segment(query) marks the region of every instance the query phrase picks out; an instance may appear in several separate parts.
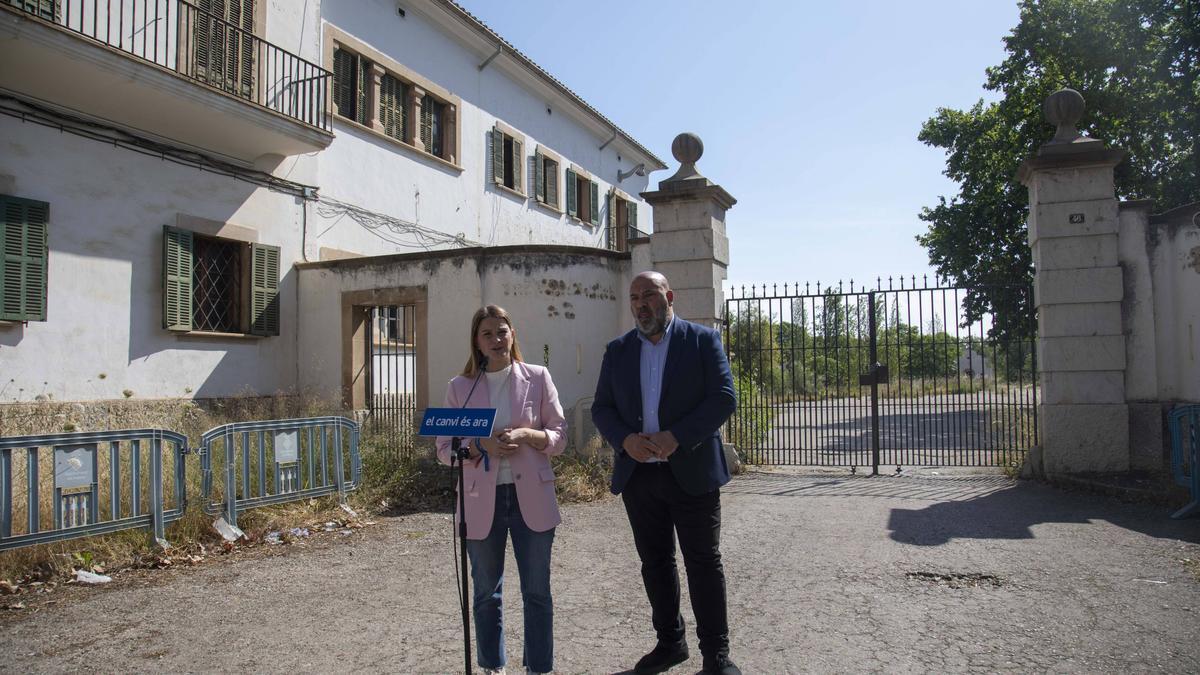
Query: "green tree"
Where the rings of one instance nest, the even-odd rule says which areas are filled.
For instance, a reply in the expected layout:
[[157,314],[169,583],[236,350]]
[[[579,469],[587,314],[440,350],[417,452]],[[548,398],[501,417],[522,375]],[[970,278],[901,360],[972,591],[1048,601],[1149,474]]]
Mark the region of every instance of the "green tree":
[[999,101],[985,104],[982,100],[967,110],[941,108],[924,124],[918,138],[928,145],[947,150],[946,175],[960,185],[959,194],[920,213],[929,230],[918,237],[937,272],[973,289],[965,298],[966,321],[974,321],[987,312],[995,312],[993,335],[1014,336],[1033,334],[1031,296],[1012,282],[1032,279],[1032,260],[1026,237],[1027,192],[1014,178],[1019,165],[1054,134],[1042,117],[1041,104],[1049,94],[1067,85],[1081,92],[1088,103],[1080,131],[1128,151],[1130,156],[1116,169],[1116,187],[1119,198],[1151,198],[1163,209],[1200,199],[1200,0],[1020,0],[1020,22],[1004,40],[1008,57],[999,65],[988,69],[984,88],[1002,95]]

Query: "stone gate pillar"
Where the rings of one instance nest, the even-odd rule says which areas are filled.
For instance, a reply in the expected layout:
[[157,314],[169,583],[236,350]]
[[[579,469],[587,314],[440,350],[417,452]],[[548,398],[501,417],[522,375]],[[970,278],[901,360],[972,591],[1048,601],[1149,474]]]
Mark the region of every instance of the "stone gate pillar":
[[674,175],[660,182],[658,190],[640,194],[653,208],[653,232],[650,237],[653,268],[667,277],[674,293],[674,310],[682,318],[716,328],[724,317],[722,283],[727,277],[729,250],[725,221],[725,212],[737,202],[729,193],[700,174],[694,165],[703,154],[703,144],[695,134],[683,133],[674,138],[671,151],[681,165]]
[[1125,396],[1126,341],[1122,327],[1123,274],[1118,259],[1119,215],[1112,170],[1126,156],[1123,150],[1106,148],[1101,141],[1082,136],[1075,128],[1085,108],[1082,96],[1074,90],[1064,89],[1048,97],[1043,107],[1047,120],[1058,127],[1054,138],[1022,164],[1017,176],[1029,189],[1028,236],[1035,268],[1034,291],[1038,317],[1038,362],[1041,393],[1039,417],[1043,469],[1046,473],[1111,472],[1129,470],[1129,412]]

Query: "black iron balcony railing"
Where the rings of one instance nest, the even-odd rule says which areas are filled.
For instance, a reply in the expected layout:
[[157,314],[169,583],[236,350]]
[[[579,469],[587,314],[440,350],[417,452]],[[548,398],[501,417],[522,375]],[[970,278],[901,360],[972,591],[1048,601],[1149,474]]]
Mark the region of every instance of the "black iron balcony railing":
[[[332,73],[253,34],[253,12],[250,0],[222,3],[200,0],[199,6],[180,0],[0,0],[0,4],[7,4],[117,50],[168,69],[193,80],[304,123],[328,131],[332,127],[327,105]],[[230,6],[243,10],[226,18],[205,9]]]
[[651,234],[632,226],[625,225],[623,226],[609,226],[607,229],[607,237],[608,247],[610,250],[622,252],[629,250],[629,240],[647,238]]

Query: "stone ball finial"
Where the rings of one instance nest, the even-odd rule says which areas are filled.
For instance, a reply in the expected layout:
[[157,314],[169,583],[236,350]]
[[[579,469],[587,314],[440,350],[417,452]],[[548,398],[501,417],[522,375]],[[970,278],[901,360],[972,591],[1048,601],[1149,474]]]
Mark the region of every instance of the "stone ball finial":
[[702,141],[695,133],[688,132],[678,134],[673,141],[671,148],[674,158],[682,164],[695,164],[702,156],[704,149]]
[[663,181],[660,185],[681,183],[683,181],[705,180],[697,169],[695,165],[703,153],[703,144],[701,140],[695,133],[685,132],[676,136],[672,143],[671,149],[674,157],[680,164],[679,170],[669,178]]
[[1050,143],[1071,143],[1082,136],[1076,127],[1085,109],[1085,100],[1078,91],[1068,88],[1064,88],[1048,96],[1043,105],[1043,111],[1046,119],[1057,127],[1056,133]]

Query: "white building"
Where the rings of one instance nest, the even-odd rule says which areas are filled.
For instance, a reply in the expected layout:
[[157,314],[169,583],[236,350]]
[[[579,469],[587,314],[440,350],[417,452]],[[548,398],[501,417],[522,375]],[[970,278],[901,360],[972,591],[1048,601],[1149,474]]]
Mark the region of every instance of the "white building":
[[[368,391],[388,395],[416,386],[418,405],[432,403],[466,356],[465,335],[471,312],[484,301],[511,306],[530,360],[562,359],[568,407],[593,383],[597,348],[628,319],[618,310],[630,264],[630,240],[649,228],[646,175],[666,165],[622,130],[451,0],[268,2],[261,0],[117,0],[0,0],[0,193],[4,208],[0,296],[0,401],[210,398],[314,389],[324,394],[340,392],[357,408],[369,404]],[[406,372],[385,383],[366,352],[397,358]],[[567,309],[573,287],[581,305]]]

